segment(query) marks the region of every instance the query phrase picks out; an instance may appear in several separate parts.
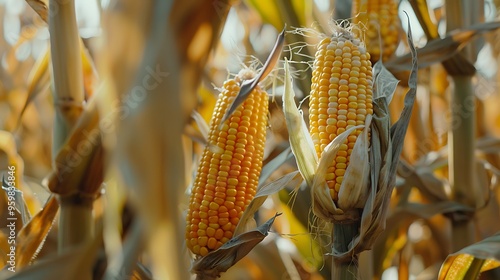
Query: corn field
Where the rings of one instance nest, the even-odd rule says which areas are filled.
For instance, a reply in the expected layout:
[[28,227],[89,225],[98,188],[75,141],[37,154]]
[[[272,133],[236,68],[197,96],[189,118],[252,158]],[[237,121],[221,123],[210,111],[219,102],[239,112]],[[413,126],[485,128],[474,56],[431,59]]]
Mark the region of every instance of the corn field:
[[277,0],[143,1],[121,0],[0,0],[0,172],[3,180],[0,195],[0,279],[239,279],[383,279],[485,279],[500,279],[500,19],[500,0]]

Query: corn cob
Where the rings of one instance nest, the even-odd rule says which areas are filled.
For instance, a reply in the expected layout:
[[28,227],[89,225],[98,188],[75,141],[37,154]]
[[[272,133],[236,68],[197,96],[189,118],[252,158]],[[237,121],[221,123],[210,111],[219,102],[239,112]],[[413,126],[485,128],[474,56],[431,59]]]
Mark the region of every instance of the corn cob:
[[[319,44],[315,57],[310,96],[309,110],[310,131],[315,147],[318,159],[327,145],[341,133],[354,126],[364,124],[366,116],[373,113],[372,96],[372,68],[369,56],[359,39],[354,38],[352,34],[346,31],[324,39]],[[326,178],[332,200],[337,201],[344,174],[349,164],[350,156],[358,135],[361,133],[362,129],[358,129],[349,136],[338,152],[335,160],[328,168]]]
[[[382,46],[382,57],[384,61],[390,58],[394,53],[399,42],[400,23],[398,13],[398,3],[394,0],[355,0],[352,7],[353,23],[357,24],[361,24],[360,28],[367,28],[364,39],[373,63],[379,60],[381,52],[380,46]],[[380,33],[380,40],[379,37],[379,31]]]
[[194,254],[204,256],[232,238],[235,229],[243,212],[255,195],[261,170],[266,133],[268,106],[268,94],[258,86],[252,91],[248,97],[221,126],[220,122],[224,114],[240,90],[241,81],[254,77],[253,71],[243,69],[235,79],[227,80],[219,97],[210,123],[209,142],[203,153],[193,188],[187,217],[186,236],[187,246]]

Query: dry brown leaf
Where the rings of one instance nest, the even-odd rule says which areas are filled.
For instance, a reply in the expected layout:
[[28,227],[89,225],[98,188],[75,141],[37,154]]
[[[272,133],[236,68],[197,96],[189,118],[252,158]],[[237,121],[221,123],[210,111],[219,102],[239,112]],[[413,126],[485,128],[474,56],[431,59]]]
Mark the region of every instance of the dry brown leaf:
[[295,93],[293,89],[291,77],[288,60],[285,58],[285,86],[283,100],[283,109],[285,116],[287,128],[289,132],[289,140],[291,149],[295,157],[300,172],[309,186],[312,186],[318,163],[318,158],[314,148],[313,142],[303,118],[295,103]]
[[237,108],[241,104],[243,103],[259,82],[263,81],[272,70],[280,58],[282,49],[285,41],[285,29],[283,29],[281,33],[280,33],[272,50],[264,65],[257,75],[251,79],[247,80],[242,83],[240,90],[233,102],[225,113],[221,121],[221,126]]
[[[185,257],[185,248],[180,240],[184,238],[180,205],[185,186],[184,156],[182,146],[182,133],[196,102],[196,94],[204,67],[208,57],[220,34],[224,22],[230,7],[227,0],[217,1],[216,5],[210,1],[139,2],[129,0],[111,8],[108,21],[105,25],[105,38],[109,44],[109,51],[103,52],[102,58],[106,62],[103,73],[105,79],[110,81],[111,95],[109,99],[112,103],[123,100],[138,100],[131,106],[124,105],[129,113],[114,120],[118,125],[116,134],[108,135],[110,144],[117,143],[111,159],[119,175],[120,183],[125,186],[138,219],[144,222],[144,236],[153,274],[158,279],[189,279]],[[116,110],[103,101],[100,105],[112,112]],[[129,21],[132,16],[137,21]],[[127,48],[122,48],[123,44],[127,44]],[[173,254],[180,258],[171,258]],[[152,82],[144,84],[144,80]]]
[[48,22],[48,0],[26,0],[26,1],[37,14],[41,17],[43,21]]
[[431,20],[427,2],[426,0],[410,0],[409,3],[410,3],[417,18],[428,40],[436,39],[439,35],[437,27],[432,20]]
[[421,165],[413,167],[404,160],[400,160],[398,168],[398,172],[405,180],[405,185],[411,187],[416,187],[425,197],[431,201],[445,201],[449,199],[444,189],[444,182],[436,177],[433,173],[433,171],[425,165]]
[[[465,29],[459,30],[455,30],[442,39],[438,39],[428,42],[426,46],[417,50],[419,59],[418,63],[420,68],[425,68],[436,63],[442,62],[453,57],[466,45],[479,35],[488,32],[498,29],[500,26],[500,22],[486,22],[488,23],[483,23],[472,25]],[[410,53],[403,56],[394,58],[386,62],[386,66],[392,73],[403,72],[411,69],[412,65],[412,54]],[[473,66],[465,60],[461,59],[458,61],[450,61],[450,64],[457,64],[455,66],[464,70],[466,65],[470,65],[473,69]]]
[[103,152],[102,148],[99,124],[99,114],[97,108],[96,103],[91,101],[87,106],[85,110],[68,139],[60,149],[55,160],[55,166],[56,170],[49,176],[47,185],[51,191],[63,196],[73,195],[79,193],[90,198],[94,197],[99,189],[103,179]]
[[16,259],[18,268],[22,268],[30,263],[36,256],[41,248],[45,239],[51,228],[59,208],[59,204],[55,196],[51,196],[41,211],[38,212],[19,232],[16,239],[16,255],[19,257]]
[[98,234],[94,239],[77,246],[70,247],[55,256],[45,258],[32,265],[20,270],[16,269],[14,273],[5,269],[0,272],[0,279],[20,280],[37,279],[63,279],[86,280],[91,280],[92,279],[93,266],[98,252],[102,243],[102,229],[97,229]]
[[489,136],[485,136],[477,140],[476,144],[478,149],[484,152],[485,153],[489,153],[496,154],[500,153],[500,139],[495,137]]
[[339,262],[350,262],[353,256],[365,250],[371,249],[377,238],[384,230],[385,228],[391,194],[396,182],[396,170],[398,163],[416,94],[417,76],[417,55],[411,37],[411,27],[408,25],[408,41],[412,55],[412,69],[410,73],[409,83],[409,90],[405,97],[403,110],[398,121],[390,128],[388,110],[387,95],[374,100],[374,114],[371,129],[372,134],[371,139],[370,162],[372,167],[371,172],[371,185],[366,203],[361,216],[360,232],[358,236],[352,240],[346,252],[334,252],[333,257]]
[[245,256],[258,244],[266,237],[276,217],[282,214],[276,214],[275,216],[254,230],[246,232],[233,238],[224,244],[218,249],[209,253],[209,254],[204,257],[198,259],[193,263],[192,271],[198,275],[197,279],[202,280],[216,279],[221,273],[226,271]]

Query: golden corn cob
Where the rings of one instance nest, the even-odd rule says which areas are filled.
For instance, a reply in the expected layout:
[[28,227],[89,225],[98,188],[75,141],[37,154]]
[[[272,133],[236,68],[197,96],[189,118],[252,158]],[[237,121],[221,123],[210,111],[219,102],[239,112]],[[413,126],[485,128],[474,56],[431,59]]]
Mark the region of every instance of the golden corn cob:
[[[399,42],[400,26],[400,22],[398,14],[398,3],[394,0],[354,0],[352,8],[353,23],[358,24],[361,29],[366,28],[366,32],[364,38],[368,52],[370,53],[372,62],[374,63],[380,59],[381,50],[379,46],[382,46],[382,57],[383,61],[388,60],[394,53]],[[380,40],[379,37],[379,31],[380,33]]]
[[224,114],[240,90],[241,80],[253,77],[253,71],[247,70],[242,70],[235,79],[227,80],[216,104],[210,125],[209,142],[203,153],[192,192],[187,220],[186,233],[187,246],[194,254],[204,256],[232,238],[235,229],[243,212],[255,195],[261,170],[266,133],[268,106],[268,98],[267,93],[257,86],[221,127],[220,123]]
[[[319,44],[315,57],[310,96],[309,110],[310,131],[319,159],[323,150],[337,136],[351,127],[364,124],[366,116],[373,113],[372,96],[372,68],[369,56],[359,39],[355,39],[352,34],[346,32],[335,34],[330,38],[323,39]],[[338,152],[335,160],[328,169],[326,177],[331,196],[334,201],[338,201],[338,193],[343,180],[343,176],[349,163],[350,156],[358,135],[361,133],[362,129],[358,129],[349,136]]]

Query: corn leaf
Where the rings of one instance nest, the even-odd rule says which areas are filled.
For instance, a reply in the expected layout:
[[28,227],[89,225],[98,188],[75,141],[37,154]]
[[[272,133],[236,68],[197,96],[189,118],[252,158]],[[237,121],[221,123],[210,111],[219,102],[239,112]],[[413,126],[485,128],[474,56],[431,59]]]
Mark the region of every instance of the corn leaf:
[[498,154],[500,151],[500,139],[495,137],[489,136],[484,136],[476,141],[477,147],[480,150],[485,153],[490,154],[488,153],[494,154]]
[[103,279],[107,280],[111,280],[119,278],[123,278],[134,273],[135,267],[136,262],[139,257],[139,255],[142,251],[145,243],[143,238],[144,232],[144,226],[140,220],[135,219],[131,227],[131,230],[127,233],[126,238],[124,241],[123,247],[118,256],[114,256],[112,260],[108,265]]
[[221,273],[226,271],[245,256],[258,244],[266,237],[276,217],[282,214],[276,214],[276,215],[254,230],[246,232],[233,238],[224,244],[218,249],[209,253],[209,254],[202,258],[196,260],[193,265],[192,271],[198,275],[198,279],[213,279],[219,276]]
[[48,22],[48,0],[26,0],[26,1],[37,14],[41,17],[43,21]]
[[287,147],[287,148],[274,158],[262,167],[261,174],[259,178],[259,185],[263,185],[267,179],[271,176],[271,174],[275,171],[292,156],[292,153],[290,147]]
[[292,151],[295,156],[299,171],[309,186],[313,186],[314,177],[317,167],[318,161],[313,142],[301,114],[295,104],[295,94],[293,89],[289,66],[288,62],[285,58],[285,89],[283,99],[283,108],[289,136],[290,144]]
[[[496,30],[500,27],[500,22],[497,21],[493,22],[489,22],[472,25],[465,29],[457,30],[450,33],[443,39],[438,39],[428,42],[424,47],[417,50],[418,58],[419,56],[418,64],[420,68],[425,68],[435,63],[443,62],[455,55],[474,39],[481,34]],[[394,58],[386,62],[386,66],[392,73],[396,73],[402,71],[410,70],[412,66],[412,53],[405,54],[407,55]]]
[[48,182],[48,186],[51,191],[60,195],[69,195],[80,191],[87,194],[94,195],[99,189],[103,179],[103,153],[99,127],[99,116],[96,102],[90,102],[69,137],[61,147],[55,159],[55,169],[49,177]]
[[[439,280],[452,279],[476,279],[478,273],[495,268],[500,266],[500,233],[496,233],[496,234],[483,240],[458,251],[448,256],[442,266],[439,275]],[[467,273],[471,270],[478,270],[472,275]],[[479,269],[473,265],[478,262],[478,260],[483,260],[479,262]],[[471,277],[464,278],[467,274]]]
[[203,138],[206,142],[208,142],[209,126],[205,120],[204,120],[203,116],[196,111],[193,111],[192,115],[191,113],[191,116],[195,121],[198,126],[200,132]]
[[400,162],[398,168],[398,172],[405,180],[405,185],[409,186],[413,186],[417,188],[425,197],[431,201],[445,201],[449,199],[445,191],[444,186],[444,182],[436,177],[431,169],[426,165],[424,165],[413,167],[405,161],[400,159]]
[[232,115],[239,105],[243,103],[257,85],[259,82],[263,81],[272,70],[280,58],[285,39],[285,29],[283,29],[281,33],[280,33],[270,54],[264,65],[258,74],[252,79],[244,81],[243,82],[240,88],[240,90],[236,97],[230,106],[225,113],[221,121],[221,125]]
[[375,63],[373,68],[374,80],[374,94],[373,99],[377,99],[383,97],[385,97],[387,104],[390,104],[397,87],[397,86],[400,81],[394,77],[392,73],[388,71],[386,67],[385,68],[383,64],[381,59]]
[[302,177],[298,176],[299,172],[295,171],[285,175],[274,181],[259,188],[254,198],[247,207],[243,213],[237,226],[236,227],[234,234],[236,236],[255,227],[255,222],[253,218],[254,215],[265,201],[269,195],[276,193],[288,186],[293,186],[294,190],[302,181]]
[[276,1],[262,0],[247,0],[248,5],[254,8],[259,14],[262,19],[266,22],[271,24],[278,30],[282,29],[284,25],[282,21],[280,12],[275,2]]
[[[30,213],[23,195],[23,192],[18,189],[19,188],[9,189],[9,184],[6,179],[3,175],[2,182],[2,188],[5,192],[6,197],[12,197],[14,198],[13,202],[15,203],[14,206],[21,219],[20,221],[22,225],[26,224],[31,218],[31,214]],[[13,195],[11,194],[14,193]]]
[[437,27],[432,21],[429,14],[428,5],[426,0],[409,0],[415,14],[426,36],[429,41],[440,36],[438,32]]
[[392,145],[393,149],[392,154],[392,162],[396,164],[391,165],[390,174],[395,174],[397,163],[399,159],[403,146],[404,140],[409,123],[414,101],[416,97],[417,83],[418,62],[417,57],[417,52],[412,40],[412,34],[410,24],[408,21],[408,42],[410,49],[412,57],[412,66],[408,83],[409,89],[404,99],[404,107],[398,120],[391,128],[391,137],[393,140]]
[[[102,242],[102,236],[99,233],[94,239],[80,245],[68,248],[62,252],[55,256],[49,257],[39,261],[36,263],[21,270],[17,270],[13,273],[5,268],[0,273],[0,279],[18,280],[41,279],[64,279],[87,280],[93,279],[92,275],[93,267],[95,261]],[[97,232],[102,232],[101,230],[97,230]]]
[[17,266],[21,268],[29,264],[36,256],[40,250],[51,228],[59,208],[59,204],[55,196],[51,196],[41,211],[38,212],[19,232],[16,239],[16,244]]

